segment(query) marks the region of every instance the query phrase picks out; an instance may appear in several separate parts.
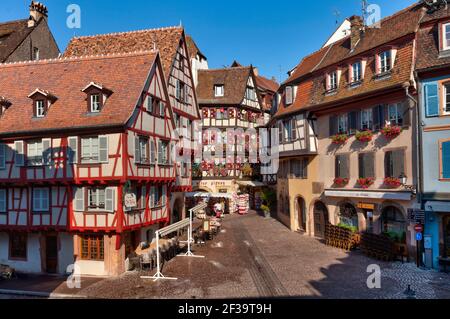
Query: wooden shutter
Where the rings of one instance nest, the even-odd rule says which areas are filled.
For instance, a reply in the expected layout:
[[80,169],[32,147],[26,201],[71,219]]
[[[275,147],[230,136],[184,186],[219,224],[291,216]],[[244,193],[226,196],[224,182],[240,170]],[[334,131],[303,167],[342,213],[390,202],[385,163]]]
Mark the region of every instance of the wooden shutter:
[[365,177],[365,173],[364,158],[365,154],[359,154],[358,157],[359,174],[360,179]]
[[7,193],[6,189],[0,189],[0,212],[5,213],[7,212]]
[[147,103],[146,108],[148,112],[153,113],[153,106],[154,100],[153,102],[153,97],[149,95],[148,97],[147,95]]
[[359,113],[355,111],[348,113],[348,120],[349,132],[350,134],[354,134],[358,128],[357,120],[358,118],[357,113]]
[[16,141],[15,144],[15,165],[19,167],[24,166],[24,162],[25,158],[24,153],[24,142],[22,141]]
[[390,151],[385,153],[385,159],[384,163],[385,167],[385,177],[393,177],[392,162],[392,152]]
[[140,148],[139,138],[137,135],[134,139],[134,162],[137,164],[139,164],[141,159]]
[[342,158],[342,165],[341,167],[343,172],[341,172],[342,176],[340,177],[345,178],[349,178],[350,176],[349,155],[343,155]]
[[431,83],[429,84],[425,84],[424,87],[425,113],[427,117],[431,117],[440,115],[439,114],[439,100],[438,93],[439,89],[437,83]]
[[279,144],[282,144],[284,141],[284,126],[282,121],[279,121]]
[[155,142],[153,138],[151,138],[150,143],[150,162],[151,164],[155,164],[156,162],[156,147]]
[[2,143],[0,143],[0,169],[5,169],[6,167],[6,145]]
[[141,209],[145,209],[147,205],[146,200],[146,186],[142,186],[141,191],[141,199],[140,203],[141,205]]
[[162,141],[160,140],[158,140],[158,164],[162,164],[163,162],[163,156],[162,145]]
[[106,136],[100,136],[99,139],[99,159],[100,163],[108,163],[109,161],[108,141],[108,137]]
[[52,162],[52,154],[51,139],[43,139],[42,142],[42,152],[43,164],[46,165],[50,165]]
[[115,208],[115,189],[113,188],[106,188],[105,193],[105,210],[108,212],[114,212]]
[[75,187],[74,190],[74,198],[73,207],[74,211],[78,212],[82,212],[85,211],[85,193],[84,188],[79,187]]
[[393,175],[392,177],[398,178],[403,174],[405,174],[405,162],[404,157],[405,159],[405,154],[404,150],[400,150],[392,152],[393,157],[392,162],[393,160]]
[[373,108],[373,128],[374,130],[378,130],[384,127],[385,122],[384,117],[384,105],[379,105]]
[[409,103],[406,101],[397,106],[400,108],[399,111],[399,112],[403,119],[403,126],[410,126],[411,124],[411,120]]
[[296,141],[297,139],[297,122],[296,117],[295,117],[291,119],[291,123],[292,137],[292,141]]
[[336,116],[330,116],[329,121],[330,136],[333,136],[337,134],[338,132],[338,117]]
[[68,160],[69,164],[74,164],[78,163],[78,137],[69,137],[68,140],[68,151],[67,149]]
[[49,208],[50,192],[48,188],[43,188],[41,189],[42,195],[42,207],[41,207],[43,211],[49,211]]
[[364,163],[365,167],[364,169],[366,177],[366,178],[375,177],[375,153],[366,153],[364,157],[365,157]]
[[179,101],[180,97],[180,81],[178,80],[176,80],[176,99],[178,99]]
[[446,141],[448,142],[443,142],[441,145],[441,165],[442,167],[441,178],[450,179],[450,141]]

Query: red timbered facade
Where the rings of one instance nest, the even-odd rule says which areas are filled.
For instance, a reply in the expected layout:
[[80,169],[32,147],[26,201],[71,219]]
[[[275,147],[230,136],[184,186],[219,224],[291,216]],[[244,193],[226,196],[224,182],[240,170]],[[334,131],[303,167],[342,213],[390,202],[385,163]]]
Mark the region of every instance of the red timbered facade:
[[65,273],[69,265],[75,264],[84,275],[116,275],[124,272],[126,255],[135,249],[139,243],[152,240],[154,230],[170,222],[170,191],[176,181],[173,153],[176,142],[174,117],[159,52],[145,52],[61,59],[0,65],[1,111],[0,122],[0,262],[12,266],[20,271],[35,272]]

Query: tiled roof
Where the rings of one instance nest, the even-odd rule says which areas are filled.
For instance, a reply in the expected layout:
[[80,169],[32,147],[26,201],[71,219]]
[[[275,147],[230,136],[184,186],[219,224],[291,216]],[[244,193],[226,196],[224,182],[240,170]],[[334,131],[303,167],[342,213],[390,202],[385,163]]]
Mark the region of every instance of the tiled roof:
[[197,54],[206,59],[206,56],[202,53],[193,39],[190,35],[186,35],[186,43],[189,54],[189,56],[191,59],[195,58]]
[[[376,91],[380,89],[392,87],[410,81],[413,67],[413,52],[412,37],[418,28],[419,22],[424,13],[421,5],[415,4],[389,17],[382,19],[380,28],[367,27],[364,35],[354,50],[350,50],[350,37],[345,38],[318,51],[304,58],[294,71],[291,76],[283,85],[294,83],[298,86],[296,99],[292,105],[285,107],[283,98],[278,109],[276,116],[284,115],[295,112],[303,108],[341,100]],[[381,80],[375,77],[375,50],[381,46],[393,43],[399,46],[395,64],[390,76]],[[359,87],[350,88],[348,84],[348,62],[357,57],[367,58],[366,72],[364,80]],[[325,81],[325,72],[336,67],[340,67],[342,71],[341,80],[336,94],[326,94]],[[405,37],[411,35],[411,40]]]
[[274,93],[278,91],[279,85],[276,81],[268,79],[262,76],[256,76],[257,87],[267,90]]
[[[150,52],[128,54],[47,60],[42,61],[5,64],[0,65],[0,96],[4,96],[11,104],[0,118],[0,135],[11,135],[61,129],[66,130],[90,127],[103,127],[125,125],[131,116],[139,98],[150,70],[158,55]],[[102,111],[95,115],[87,113],[86,94],[81,91],[91,82],[99,83],[112,91],[112,95],[108,98]],[[38,88],[51,92],[57,99],[50,107],[45,117],[40,119],[33,118],[32,102],[27,96]]]
[[20,20],[3,23],[0,23],[0,62],[5,62],[7,59],[18,47],[36,27],[28,27],[28,19],[23,19],[25,20]]
[[169,76],[172,65],[184,31],[182,27],[169,27],[167,28],[153,29],[119,33],[114,33],[101,35],[81,37],[76,37],[71,40],[64,54],[65,57],[70,57],[107,54],[116,53],[126,53],[140,51],[147,51],[157,49],[160,53],[165,75]]
[[[198,70],[198,78],[197,95],[199,104],[240,104],[244,97],[248,79],[251,73],[251,67],[232,67],[234,68],[229,68],[210,70]],[[224,85],[224,97],[215,97],[214,86],[217,85]]]

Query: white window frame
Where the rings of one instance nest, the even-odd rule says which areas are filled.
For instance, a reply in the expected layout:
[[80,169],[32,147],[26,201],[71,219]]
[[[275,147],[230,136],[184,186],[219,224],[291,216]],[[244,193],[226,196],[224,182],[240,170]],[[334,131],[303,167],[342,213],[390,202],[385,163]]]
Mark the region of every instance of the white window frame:
[[360,82],[362,79],[362,63],[363,62],[359,61],[354,63],[351,65],[351,82],[354,83]]
[[149,147],[149,139],[145,137],[140,136],[138,139],[139,147],[139,154],[140,156],[139,163],[144,164],[149,164],[151,159],[147,158],[147,154],[150,154]]
[[49,206],[50,196],[50,192],[48,188],[33,188],[33,212],[49,212],[50,210]]
[[[106,209],[106,188],[91,187],[87,189],[87,207],[88,211],[105,211]],[[90,205],[91,203],[91,196],[95,196],[95,207]],[[101,194],[103,191],[103,207],[100,207],[101,201]],[[91,194],[94,192],[95,190],[95,194]]]
[[[100,93],[95,93],[97,94],[91,94],[90,97],[91,113],[99,113],[101,110],[101,97]],[[98,98],[98,100],[95,99]]]
[[[27,166],[33,166],[31,167],[38,166],[43,166],[44,162],[43,149],[43,145],[42,140],[38,140],[40,141],[35,141],[27,142]],[[30,159],[33,158],[33,160]]]
[[[449,86],[450,88],[450,82],[449,82],[442,84],[443,90],[443,98],[442,111],[442,115],[450,115],[450,107],[448,111],[447,109],[447,103],[449,103],[450,105],[450,101],[447,101],[447,86]],[[450,91],[449,94],[450,96]]]
[[40,59],[40,51],[38,47],[33,47],[33,60],[35,61],[39,61]]
[[[366,110],[361,110],[361,129],[362,131],[369,130],[373,130],[373,113],[372,109],[364,109]],[[367,128],[364,128],[365,124],[367,124]]]
[[348,116],[347,114],[343,114],[338,116],[338,133],[340,134],[347,133],[349,130],[348,120]]
[[[100,147],[99,143],[100,143],[99,137],[84,137],[86,138],[81,138],[81,162],[82,164],[86,164],[99,163],[100,161]],[[93,150],[93,141],[97,140],[97,151]],[[85,156],[85,147],[89,147],[89,156]],[[86,145],[87,141],[89,141],[89,145]],[[89,157],[88,161],[86,158]],[[97,155],[96,157],[93,155]]]
[[332,91],[337,89],[338,88],[337,79],[337,71],[333,71],[328,75],[329,77],[328,82],[329,80],[328,85],[329,85],[328,90]]
[[286,86],[285,93],[285,99],[286,105],[290,105],[293,104],[294,100],[294,87],[292,86]]
[[[448,50],[450,49],[450,45],[447,44],[447,40],[448,41],[450,42],[450,38],[447,38],[447,34],[446,29],[448,27],[450,27],[450,23],[444,23],[446,24],[442,24],[442,32],[443,42],[442,40],[443,46],[443,50]],[[450,32],[449,33],[450,35]]]
[[[392,50],[388,50],[381,52],[379,55],[379,71],[381,74],[386,73],[392,70],[392,58],[393,58],[392,54]],[[389,56],[389,62],[388,59],[388,54]]]
[[215,85],[214,88],[215,93],[215,97],[223,97],[224,95],[224,85]]
[[[397,124],[399,123],[399,119],[402,119],[402,124],[403,122],[403,117],[401,113],[401,104],[399,103],[395,103],[393,104],[389,104],[388,107],[387,113],[388,117],[388,121],[392,123],[394,120]],[[395,109],[395,115],[393,118],[391,115],[391,110],[394,109]]]
[[35,101],[36,115],[37,118],[41,118],[45,117],[45,100],[40,99]]

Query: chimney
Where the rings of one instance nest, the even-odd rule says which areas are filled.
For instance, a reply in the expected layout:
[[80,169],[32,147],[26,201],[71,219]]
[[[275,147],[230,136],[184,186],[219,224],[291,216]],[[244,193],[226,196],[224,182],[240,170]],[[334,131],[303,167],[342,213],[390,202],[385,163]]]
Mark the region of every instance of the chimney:
[[253,67],[253,69],[255,76],[259,76],[259,69],[257,67]]
[[349,20],[351,24],[351,32],[350,36],[351,40],[351,50],[355,49],[355,48],[361,39],[362,35],[364,31],[364,22],[362,18],[362,17],[355,15],[351,17],[350,16]]
[[30,16],[28,22],[28,27],[33,27],[42,19],[47,19],[48,15],[48,10],[46,6],[39,2],[31,1],[30,7]]

